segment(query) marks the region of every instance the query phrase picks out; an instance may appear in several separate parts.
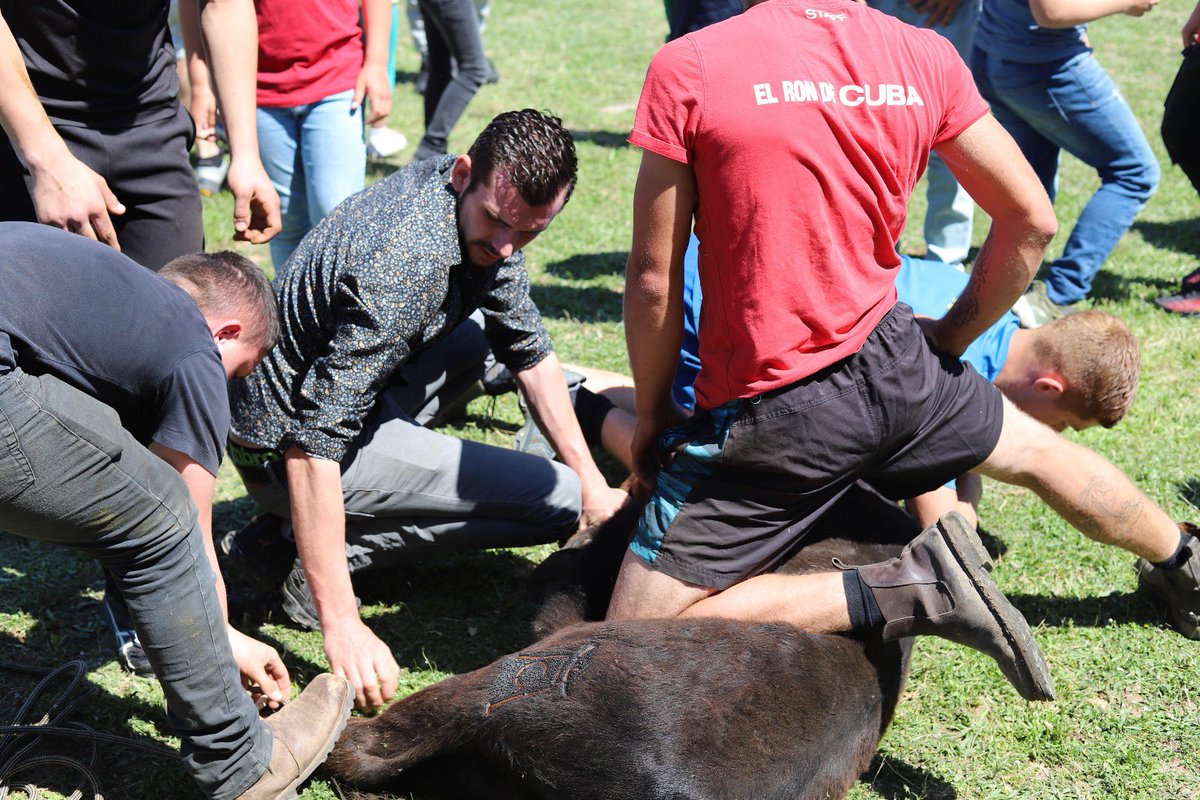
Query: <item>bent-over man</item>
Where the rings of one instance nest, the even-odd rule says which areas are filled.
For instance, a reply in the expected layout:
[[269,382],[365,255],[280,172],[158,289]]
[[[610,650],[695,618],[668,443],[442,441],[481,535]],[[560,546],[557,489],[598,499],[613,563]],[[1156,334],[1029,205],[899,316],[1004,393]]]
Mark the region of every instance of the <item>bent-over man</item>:
[[226,379],[250,371],[278,332],[270,284],[255,266],[231,254],[185,257],[164,269],[169,279],[153,274],[106,246],[50,227],[27,223],[0,223],[0,247],[6,255],[0,272],[0,529],[28,538],[60,544],[99,560],[120,588],[166,698],[169,724],[180,738],[185,769],[214,798],[274,799],[297,785],[323,760],[344,724],[352,696],[348,682],[322,676],[285,709],[264,723],[244,683],[277,707],[287,697],[288,674],[274,649],[229,627],[223,607],[224,593],[209,532],[213,483],[228,422]]

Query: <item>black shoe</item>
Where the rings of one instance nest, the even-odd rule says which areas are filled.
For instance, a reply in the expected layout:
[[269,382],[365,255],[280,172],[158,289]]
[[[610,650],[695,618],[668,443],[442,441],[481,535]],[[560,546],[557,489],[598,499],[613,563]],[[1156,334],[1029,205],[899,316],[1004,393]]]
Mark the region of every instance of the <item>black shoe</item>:
[[[290,620],[295,624],[310,630],[321,630],[320,622],[316,607],[307,583],[307,578],[301,565],[297,561],[280,587],[283,610]],[[362,600],[355,596],[356,607],[361,608]]]
[[493,63],[490,58],[486,58],[487,70],[487,76],[485,77],[484,84],[495,84],[499,82],[500,76]]
[[286,577],[297,557],[295,542],[283,534],[283,519],[273,514],[263,513],[256,516],[238,531],[230,531],[221,538],[218,545],[229,584],[237,584],[258,592],[274,592]]
[[496,396],[516,391],[516,383],[512,373],[504,364],[496,361],[486,368],[484,374],[480,380],[483,389],[483,393],[489,396]]
[[111,577],[106,572],[106,581],[105,594],[101,603],[101,613],[116,637],[118,661],[126,671],[143,677],[154,677],[155,673],[140,642],[127,606]]
[[1191,535],[1186,544],[1187,560],[1175,569],[1165,569],[1155,566],[1142,557],[1134,564],[1138,575],[1138,590],[1165,606],[1170,624],[1181,634],[1190,639],[1200,639],[1200,539],[1196,536],[1200,531],[1186,522],[1184,530]]

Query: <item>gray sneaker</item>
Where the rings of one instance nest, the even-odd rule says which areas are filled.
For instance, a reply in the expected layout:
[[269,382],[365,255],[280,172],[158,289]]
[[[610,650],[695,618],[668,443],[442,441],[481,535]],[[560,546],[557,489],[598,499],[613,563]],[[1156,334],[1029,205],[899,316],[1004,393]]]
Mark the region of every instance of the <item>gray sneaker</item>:
[[[552,445],[538,426],[525,401],[524,395],[518,392],[518,403],[524,417],[524,424],[514,436],[513,449],[552,460],[557,459],[557,454]],[[585,382],[585,377],[573,371],[564,369],[563,373],[567,386],[570,400],[573,407],[580,386]]]
[[1020,326],[1024,328],[1036,328],[1070,313],[1070,307],[1056,303],[1048,297],[1045,282],[1040,280],[1035,280],[1013,306],[1012,311],[1018,318]]
[[1145,559],[1139,558],[1135,565],[1138,576],[1138,590],[1166,607],[1169,623],[1182,635],[1192,640],[1200,639],[1200,540],[1197,528],[1188,523],[1182,523],[1181,528],[1192,536],[1185,547],[1190,557],[1181,567],[1169,570],[1156,567]]

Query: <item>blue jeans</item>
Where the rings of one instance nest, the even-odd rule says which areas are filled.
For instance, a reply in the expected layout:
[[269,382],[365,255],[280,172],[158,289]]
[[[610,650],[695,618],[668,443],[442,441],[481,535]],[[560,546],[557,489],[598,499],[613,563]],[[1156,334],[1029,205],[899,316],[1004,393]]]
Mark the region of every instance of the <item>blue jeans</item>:
[[195,508],[180,475],[125,432],[114,410],[55,378],[31,376],[12,366],[5,339],[0,333],[0,528],[22,537],[61,545],[98,560],[117,582],[166,698],[169,725],[182,740],[181,753],[187,771],[211,798],[237,798],[263,774],[272,753],[272,736],[242,686],[230,646]]
[[[968,256],[972,238],[974,203],[971,197],[960,185],[937,153],[930,153],[927,170],[927,209],[924,228],[928,259],[954,264],[963,262]],[[981,0],[963,0],[949,23],[931,28],[950,41],[964,61],[970,56],[973,37],[981,7]],[[908,0],[869,0],[869,5],[875,9],[916,27],[928,27],[928,14],[914,10]]]
[[1094,276],[1157,187],[1160,174],[1158,164],[1135,117],[1113,81],[1089,52],[1063,60],[1032,64],[1004,60],[976,48],[972,55],[972,69],[978,86],[996,118],[1014,138],[1041,181],[1052,201],[1055,197],[1060,153],[1064,149],[1097,170],[1102,183],[1081,212],[1060,257],[1053,262],[1046,277],[1047,297],[1059,304],[1072,304],[1088,296]]
[[351,111],[352,89],[304,105],[282,108],[260,107],[257,111],[257,128],[262,162],[280,197],[283,229],[270,241],[270,251],[275,268],[278,273],[305,235],[343,200],[364,188],[366,159],[361,106]]

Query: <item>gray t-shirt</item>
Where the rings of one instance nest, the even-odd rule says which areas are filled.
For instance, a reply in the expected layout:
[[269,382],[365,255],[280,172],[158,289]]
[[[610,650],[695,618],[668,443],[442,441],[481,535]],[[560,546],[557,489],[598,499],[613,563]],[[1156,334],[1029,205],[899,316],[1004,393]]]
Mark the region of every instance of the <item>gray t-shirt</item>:
[[196,304],[185,291],[103,244],[47,226],[20,222],[4,222],[0,226],[0,373],[16,366],[31,375],[53,375],[116,410],[125,429],[146,446],[153,441],[186,454],[215,476],[230,422],[224,369],[209,327]]

